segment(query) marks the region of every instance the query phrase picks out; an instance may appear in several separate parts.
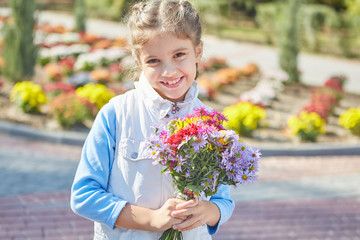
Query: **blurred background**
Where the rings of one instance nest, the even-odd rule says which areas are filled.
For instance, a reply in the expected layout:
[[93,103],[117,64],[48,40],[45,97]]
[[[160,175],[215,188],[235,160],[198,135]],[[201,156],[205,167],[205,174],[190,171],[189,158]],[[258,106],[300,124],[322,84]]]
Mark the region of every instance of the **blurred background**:
[[[259,183],[233,189],[233,197],[237,204],[233,217],[213,239],[360,239],[360,194],[358,186],[360,173],[360,0],[189,0],[200,12],[204,33],[204,54],[202,63],[198,65],[200,98],[204,103],[228,117],[227,127],[233,129],[250,145],[260,148],[263,154]],[[74,215],[69,208],[69,191],[80,155],[82,145],[97,113],[111,98],[133,88],[134,76],[137,70],[135,62],[127,48],[127,30],[125,17],[134,0],[0,0],[0,176],[3,182],[0,186],[0,239],[91,239],[92,223]]]

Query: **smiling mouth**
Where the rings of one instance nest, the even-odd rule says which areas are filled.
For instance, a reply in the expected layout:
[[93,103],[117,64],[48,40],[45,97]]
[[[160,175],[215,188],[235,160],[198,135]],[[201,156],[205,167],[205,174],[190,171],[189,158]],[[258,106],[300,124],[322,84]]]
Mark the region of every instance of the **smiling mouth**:
[[163,82],[164,84],[169,86],[173,86],[180,82],[183,78],[183,76],[181,77],[176,79],[172,81]]

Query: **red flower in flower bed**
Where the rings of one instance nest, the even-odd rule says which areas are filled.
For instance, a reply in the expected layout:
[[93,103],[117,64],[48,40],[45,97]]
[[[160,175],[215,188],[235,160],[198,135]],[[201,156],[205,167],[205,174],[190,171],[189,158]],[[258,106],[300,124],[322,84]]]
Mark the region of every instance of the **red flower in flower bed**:
[[64,82],[53,82],[55,83],[51,83],[46,85],[45,84],[44,91],[54,97],[60,94],[60,93],[67,92],[71,92],[75,91],[75,87],[73,85],[62,83]]
[[330,104],[330,105],[332,108],[337,106],[339,105],[339,101],[331,94],[327,93],[316,93],[316,92],[312,94],[311,98],[311,102],[324,102]]
[[73,71],[73,68],[76,61],[76,58],[74,57],[65,57],[63,58],[58,61],[58,65],[62,67],[63,68],[66,75],[70,75]]
[[2,78],[0,76],[0,89],[2,87],[4,83],[3,82]]
[[305,105],[302,109],[302,111],[305,111],[309,113],[314,112],[318,114],[320,116],[325,120],[327,120],[330,113],[331,113],[332,109],[332,107],[330,103],[321,101],[312,101],[307,105]]
[[330,78],[324,83],[325,88],[326,87],[328,87],[332,89],[337,92],[342,93],[343,93],[343,84],[345,83],[346,79],[346,77],[344,76],[334,76]]
[[330,87],[326,86],[322,86],[322,87],[313,88],[312,94],[315,95],[324,95],[322,94],[330,95],[336,99],[338,101],[340,101],[343,97],[343,93],[342,91],[338,91]]

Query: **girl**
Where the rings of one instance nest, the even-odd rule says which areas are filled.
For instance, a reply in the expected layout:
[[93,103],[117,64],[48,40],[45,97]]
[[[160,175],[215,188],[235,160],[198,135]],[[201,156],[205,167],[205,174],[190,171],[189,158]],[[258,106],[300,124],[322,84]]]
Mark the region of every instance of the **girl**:
[[199,90],[196,82],[197,64],[202,57],[201,27],[198,14],[188,1],[160,0],[151,2],[141,2],[133,6],[128,22],[132,52],[142,72],[139,81],[135,83],[135,89],[114,98],[101,109],[86,140],[79,165],[72,188],[71,205],[74,212],[94,221],[94,239],[132,239],[136,240],[159,239],[163,231],[172,228],[183,231],[184,240],[211,239],[211,235],[215,234],[221,224],[228,220],[232,213],[234,206],[228,186],[221,186],[218,193],[209,199],[184,201],[174,198],[174,189],[170,177],[161,173],[161,166],[152,166],[152,160],[147,158],[147,148],[145,141],[155,130],[150,126],[166,124],[173,118],[185,116],[195,108],[204,106],[197,97]]

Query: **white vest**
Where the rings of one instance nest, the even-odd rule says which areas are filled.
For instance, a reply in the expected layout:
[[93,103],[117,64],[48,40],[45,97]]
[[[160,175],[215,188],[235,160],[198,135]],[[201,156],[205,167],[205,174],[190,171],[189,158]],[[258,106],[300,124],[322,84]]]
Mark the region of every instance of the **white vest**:
[[[177,104],[178,110],[175,114],[172,103],[160,97],[148,82],[142,73],[139,82],[135,83],[135,89],[116,97],[111,100],[114,103],[116,112],[116,145],[115,156],[109,179],[107,190],[122,199],[126,200],[129,204],[154,209],[160,208],[168,198],[174,197],[174,188],[172,185],[171,177],[161,173],[161,165],[152,166],[152,160],[147,158],[147,148],[145,141],[155,130],[150,127],[168,123],[173,117],[181,117],[189,113],[194,109],[203,105],[198,98],[198,87],[195,81],[188,91],[184,102]],[[112,240],[158,240],[162,233],[128,229],[116,227],[112,229],[102,224],[95,222],[94,231],[94,240],[101,240],[107,239]],[[183,236],[184,240],[206,240],[211,239],[206,226],[201,227],[188,231],[183,232]]]

